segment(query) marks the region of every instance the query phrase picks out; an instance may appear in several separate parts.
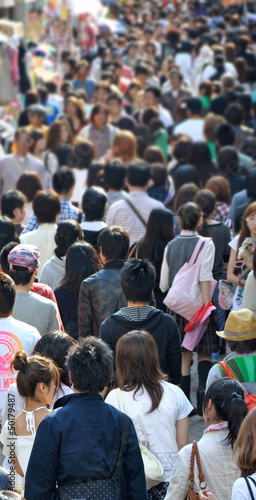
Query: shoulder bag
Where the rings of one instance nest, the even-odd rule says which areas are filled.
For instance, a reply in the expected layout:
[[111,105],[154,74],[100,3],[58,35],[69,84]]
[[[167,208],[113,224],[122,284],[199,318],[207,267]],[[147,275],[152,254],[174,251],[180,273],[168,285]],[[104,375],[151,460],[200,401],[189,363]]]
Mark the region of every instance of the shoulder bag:
[[135,214],[137,217],[142,223],[146,228],[147,224],[147,223],[143,217],[140,213],[135,206],[128,197],[125,197],[124,200],[129,206]]
[[[147,447],[139,443],[141,453],[144,466],[147,490],[165,481],[165,472],[163,467],[161,463],[154,454],[149,451]],[[124,412],[121,389],[117,388],[117,397],[119,405],[120,411]]]
[[255,497],[252,490],[251,485],[249,480],[251,480],[255,487],[256,487],[256,481],[251,477],[249,476],[245,478],[246,483],[250,494],[251,499],[254,500],[255,500]]
[[194,481],[194,468],[195,458],[196,456],[197,465],[199,473],[198,478],[199,476],[199,485],[201,490],[206,488],[207,484],[204,477],[202,470],[199,452],[198,448],[197,443],[196,441],[193,441],[190,464],[190,471],[188,485],[189,483],[189,489],[188,493],[186,497],[186,500],[198,500],[199,496],[197,492],[194,491],[195,482]]

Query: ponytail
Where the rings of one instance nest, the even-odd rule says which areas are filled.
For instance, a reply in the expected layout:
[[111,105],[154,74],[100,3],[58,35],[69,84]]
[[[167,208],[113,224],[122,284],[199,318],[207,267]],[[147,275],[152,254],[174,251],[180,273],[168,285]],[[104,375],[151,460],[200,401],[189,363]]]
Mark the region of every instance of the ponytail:
[[228,425],[229,433],[227,437],[227,444],[231,444],[232,449],[233,448],[239,432],[240,427],[242,423],[248,412],[247,406],[244,400],[244,396],[240,395],[233,391],[232,396],[230,403],[230,406],[228,418]]

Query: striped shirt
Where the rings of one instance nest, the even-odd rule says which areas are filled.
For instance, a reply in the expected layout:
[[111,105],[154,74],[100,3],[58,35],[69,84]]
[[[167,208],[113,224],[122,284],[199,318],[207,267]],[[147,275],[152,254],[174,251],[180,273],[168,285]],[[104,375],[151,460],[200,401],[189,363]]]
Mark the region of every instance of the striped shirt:
[[146,320],[148,316],[151,311],[155,310],[155,307],[151,306],[142,306],[138,307],[124,307],[122,308],[116,313],[115,314],[123,317],[129,321],[142,321]]

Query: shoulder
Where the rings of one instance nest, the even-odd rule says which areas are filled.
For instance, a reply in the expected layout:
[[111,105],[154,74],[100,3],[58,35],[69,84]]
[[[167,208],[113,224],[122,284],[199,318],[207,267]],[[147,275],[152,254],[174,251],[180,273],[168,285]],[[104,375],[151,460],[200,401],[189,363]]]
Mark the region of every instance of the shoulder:
[[230,243],[229,241],[229,245],[233,250],[237,251],[238,247],[238,244],[240,235],[237,235]]

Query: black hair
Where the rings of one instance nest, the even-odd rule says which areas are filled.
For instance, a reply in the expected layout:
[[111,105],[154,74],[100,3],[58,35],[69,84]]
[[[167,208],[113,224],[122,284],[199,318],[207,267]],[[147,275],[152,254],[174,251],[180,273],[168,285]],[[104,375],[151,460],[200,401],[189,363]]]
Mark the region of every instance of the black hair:
[[138,187],[145,187],[148,182],[151,178],[151,170],[149,164],[143,161],[134,161],[128,165],[127,172],[127,180],[131,186]]
[[121,160],[117,159],[113,159],[108,162],[104,170],[104,180],[106,185],[108,189],[113,189],[117,191],[123,190],[126,174],[127,168]]
[[256,168],[254,167],[248,174],[246,177],[245,182],[245,187],[247,191],[247,194],[248,198],[252,198],[250,197],[256,198]]
[[95,152],[93,144],[88,141],[83,141],[76,144],[75,148],[71,154],[69,161],[69,164],[71,168],[77,168],[81,170],[89,168],[92,162],[95,155]]
[[201,211],[197,205],[195,203],[191,202],[187,202],[178,209],[178,211],[177,215],[181,218],[182,224],[182,229],[184,230],[195,231],[196,229],[201,216]]
[[[69,166],[74,148],[73,147],[71,144],[65,143],[66,144],[61,144],[57,149],[56,154],[58,161],[60,167],[67,166]],[[70,120],[69,123],[71,126],[71,130],[72,128],[72,124],[70,124]]]
[[120,106],[122,103],[122,98],[119,94],[115,93],[111,93],[108,97],[107,99],[107,103],[109,103],[109,101],[113,100],[117,101]]
[[178,162],[182,160],[187,160],[190,149],[192,142],[189,138],[185,139],[186,138],[182,139],[179,139],[175,145],[173,151],[173,155],[174,157]]
[[211,157],[210,150],[206,143],[202,141],[194,141],[190,146],[188,154],[188,163],[196,168],[199,176],[201,187],[204,187],[208,179],[215,173],[216,173],[216,169],[212,162]]
[[40,87],[36,87],[38,88],[36,89],[40,97],[40,101],[43,103],[46,103],[48,98],[48,90],[46,86],[38,86]]
[[2,195],[1,202],[1,212],[3,216],[7,216],[11,219],[15,217],[13,211],[17,208],[21,209],[24,207],[25,203],[25,199],[23,193],[17,190],[9,190],[4,194]]
[[140,241],[139,246],[139,257],[144,258],[149,260],[153,263],[159,262],[163,257],[164,250],[168,242],[174,238],[173,215],[172,211],[168,210],[164,208],[156,208],[151,211],[148,221],[146,231],[144,238]]
[[235,148],[231,146],[226,146],[222,148],[219,150],[217,158],[218,168],[219,172],[221,172],[225,173],[229,175],[233,175],[237,173],[239,169],[239,159],[238,154]]
[[70,293],[74,293],[78,294],[79,292],[82,281],[84,280],[101,269],[101,266],[99,258],[96,252],[92,246],[89,243],[82,241],[75,243],[71,245],[67,252],[66,260],[65,265],[66,270],[64,276],[60,282],[60,284],[64,290]]
[[19,244],[18,242],[10,242],[3,247],[1,252],[0,255],[0,263],[2,270],[5,274],[9,274],[10,273],[10,269],[8,261],[8,256],[10,252],[13,248]]
[[107,201],[107,196],[104,190],[100,187],[92,186],[84,192],[82,199],[82,210],[86,217],[86,221],[102,220],[103,218]]
[[140,74],[148,75],[150,72],[149,67],[144,64],[137,64],[135,67],[134,72],[136,77],[139,73]]
[[3,247],[7,244],[11,242],[15,242],[19,243],[20,241],[16,233],[15,226],[13,222],[8,218],[4,216],[0,218],[0,251],[1,251]]
[[135,259],[133,258],[125,263],[121,271],[120,280],[122,289],[127,300],[134,303],[142,302],[143,303],[148,303],[150,299],[153,289],[155,285],[156,277],[156,272],[154,267],[152,263],[145,259]]
[[59,369],[60,373],[60,382],[70,387],[71,385],[69,380],[69,376],[68,371],[65,366],[65,361],[69,348],[74,344],[74,340],[67,333],[60,331],[55,331],[44,334],[38,341],[35,346],[33,350],[32,355],[38,354],[39,355],[44,356],[53,360]]
[[60,195],[63,194],[67,194],[70,190],[75,184],[75,175],[71,168],[67,167],[68,166],[64,166],[60,168],[54,173],[52,180],[52,184],[54,191]]
[[219,143],[221,147],[226,146],[232,146],[234,145],[235,137],[235,132],[232,126],[228,123],[222,123],[217,126],[215,130],[215,138]]
[[15,285],[13,281],[10,276],[7,275],[2,272],[0,272],[0,317],[5,317],[10,315],[13,310],[16,294]]
[[252,339],[243,341],[233,341],[229,340],[228,343],[228,345],[231,351],[240,354],[250,354],[255,352],[256,350],[256,338]]
[[232,449],[236,440],[241,424],[248,412],[246,404],[244,400],[244,391],[242,385],[236,380],[225,377],[212,383],[205,394],[203,405],[203,412],[206,410],[209,400],[211,400],[215,409],[217,417],[223,421],[227,421],[229,433],[226,439],[227,444],[231,444]]
[[190,183],[194,183],[195,185],[199,187],[200,185],[200,180],[198,172],[194,166],[190,165],[183,165],[173,172],[172,175],[174,185],[176,193],[184,184]]
[[124,260],[126,259],[128,254],[130,243],[129,235],[127,233],[122,227],[116,226],[110,226],[103,229],[100,233],[97,240],[98,251],[101,248],[103,254],[107,261]]
[[66,365],[71,374],[72,383],[75,389],[80,392],[99,393],[103,391],[105,387],[109,385],[113,376],[113,357],[112,352],[108,345],[99,338],[91,337],[90,336],[84,339],[81,339],[79,344],[77,344],[70,349],[66,361]]
[[238,103],[230,103],[226,109],[225,108],[224,117],[226,118],[227,122],[234,126],[239,126],[242,124],[244,117],[244,111],[242,105]]
[[59,223],[54,239],[57,246],[54,251],[56,256],[60,259],[60,258],[65,256],[70,246],[78,240],[83,240],[83,232],[78,222],[74,220],[70,219],[71,220],[66,220]]
[[47,191],[39,191],[36,195],[33,201],[33,210],[39,224],[46,223],[56,223],[56,216],[60,214],[61,210],[61,205],[59,197],[54,191],[49,190]]
[[160,99],[161,97],[161,88],[157,86],[153,85],[148,85],[144,88],[144,92],[150,92],[154,95],[156,99]]
[[194,201],[198,206],[201,211],[203,219],[203,223],[200,229],[199,233],[203,236],[207,237],[208,235],[208,227],[206,223],[206,220],[214,211],[216,203],[216,198],[213,192],[207,189],[201,189],[196,195],[194,199]]
[[149,107],[144,110],[142,114],[142,121],[144,125],[148,125],[152,120],[159,117],[159,116],[157,108],[151,107]]

